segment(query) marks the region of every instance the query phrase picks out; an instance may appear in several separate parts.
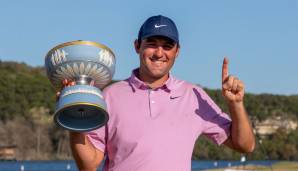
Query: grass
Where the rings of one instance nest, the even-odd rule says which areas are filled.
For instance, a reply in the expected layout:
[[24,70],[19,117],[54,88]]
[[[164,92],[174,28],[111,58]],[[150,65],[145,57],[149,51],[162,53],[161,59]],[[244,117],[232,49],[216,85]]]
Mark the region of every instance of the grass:
[[242,170],[259,171],[298,171],[298,162],[294,162],[284,161],[282,162],[278,162],[272,165],[272,168],[267,166],[251,165],[246,165],[245,167],[241,166],[235,166],[227,168],[215,169],[211,169],[207,171],[226,171],[230,169],[233,170]]

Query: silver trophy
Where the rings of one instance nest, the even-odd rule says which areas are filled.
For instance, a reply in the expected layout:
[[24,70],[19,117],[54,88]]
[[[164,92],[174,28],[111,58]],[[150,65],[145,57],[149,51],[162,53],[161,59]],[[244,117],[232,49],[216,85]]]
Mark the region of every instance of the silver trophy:
[[[48,52],[45,58],[45,66],[49,80],[57,91],[62,90],[60,94],[59,99],[56,105],[56,110],[54,116],[55,122],[60,126],[71,131],[82,132],[90,131],[98,128],[106,124],[109,117],[106,109],[106,105],[101,90],[104,87],[111,81],[115,70],[115,56],[109,48],[101,44],[95,42],[78,40],[61,44],[55,47]],[[75,82],[76,85],[63,87],[62,81],[66,79]]]

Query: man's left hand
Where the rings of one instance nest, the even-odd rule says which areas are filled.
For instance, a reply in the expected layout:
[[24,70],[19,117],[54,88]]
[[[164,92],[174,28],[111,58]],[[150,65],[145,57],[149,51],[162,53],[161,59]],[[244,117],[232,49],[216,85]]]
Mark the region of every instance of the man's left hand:
[[222,70],[222,93],[224,97],[228,104],[233,104],[241,102],[243,102],[244,94],[244,83],[236,77],[231,75],[228,75],[228,60],[225,56],[223,63]]

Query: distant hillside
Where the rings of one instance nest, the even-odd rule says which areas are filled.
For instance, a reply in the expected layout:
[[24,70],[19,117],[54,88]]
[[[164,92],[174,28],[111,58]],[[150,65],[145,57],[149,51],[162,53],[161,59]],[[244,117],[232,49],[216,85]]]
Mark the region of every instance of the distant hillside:
[[[293,95],[289,96],[283,95],[261,94],[257,95],[249,93],[245,93],[245,105],[248,112],[253,119],[262,120],[264,120],[269,117],[273,117],[280,116],[285,118],[289,118],[294,120],[298,120],[298,95]],[[224,102],[223,98],[221,94],[221,90],[215,90],[205,89],[208,93],[215,101],[224,111],[227,111],[227,107],[224,103]]]
[[31,108],[43,106],[53,112],[54,108],[55,93],[46,76],[44,69],[39,67],[35,68],[29,66],[23,63],[9,62],[0,62],[0,112],[0,118],[3,120],[10,119],[19,116],[26,116],[27,113]]
[[[47,78],[44,68],[38,67],[32,67],[22,63],[0,61],[0,138],[1,140],[0,145],[16,144],[18,150],[17,159],[70,159],[71,157],[68,142],[68,134],[56,126],[51,119],[55,104],[55,92]],[[269,118],[274,118],[289,119],[294,121],[298,121],[298,95],[289,96],[265,94],[256,95],[248,93],[245,97],[245,105],[250,117],[254,123],[262,122]],[[297,131],[286,130],[282,127],[276,129],[276,136],[271,136],[263,137],[262,141],[263,145],[259,144],[255,153],[251,154],[249,158],[260,159],[268,158],[273,159],[298,159],[298,136]],[[197,142],[194,151],[193,158],[198,159],[237,159],[240,154],[235,153],[225,148],[219,148],[210,143],[209,141],[203,138]],[[205,89],[208,93],[223,110],[227,112],[227,108],[223,100],[220,90],[215,90]],[[288,155],[283,155],[286,150]]]

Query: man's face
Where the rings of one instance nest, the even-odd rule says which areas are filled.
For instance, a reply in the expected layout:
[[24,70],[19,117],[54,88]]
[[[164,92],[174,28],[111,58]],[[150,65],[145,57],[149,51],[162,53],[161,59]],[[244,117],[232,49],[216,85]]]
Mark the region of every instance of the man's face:
[[178,44],[168,38],[160,36],[153,36],[155,37],[150,37],[141,41],[140,43],[136,41],[135,43],[135,47],[136,51],[139,55],[140,59],[140,77],[147,79],[143,81],[150,81],[164,77],[167,77],[169,72],[175,61],[175,58],[178,56],[179,50]]

